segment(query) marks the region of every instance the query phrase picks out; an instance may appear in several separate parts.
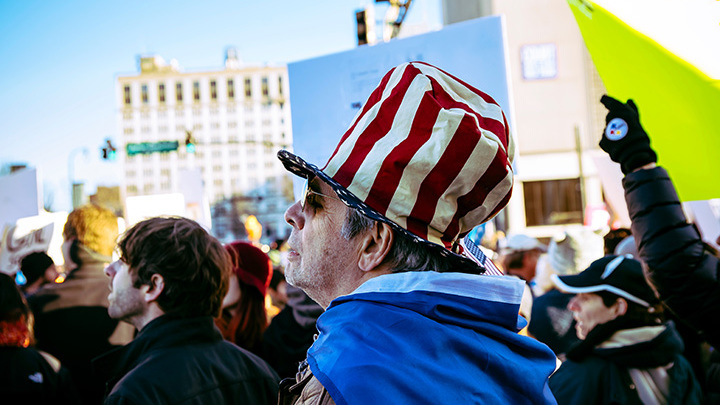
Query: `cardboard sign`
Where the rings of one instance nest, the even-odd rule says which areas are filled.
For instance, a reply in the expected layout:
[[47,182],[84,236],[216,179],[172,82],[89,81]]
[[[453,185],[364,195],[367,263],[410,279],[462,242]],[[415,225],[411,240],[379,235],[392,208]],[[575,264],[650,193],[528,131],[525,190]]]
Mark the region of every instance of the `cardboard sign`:
[[58,213],[49,213],[18,219],[15,224],[5,225],[0,243],[0,271],[9,274],[15,274],[20,268],[20,261],[27,255],[33,252],[41,251],[45,252],[52,258],[56,265],[60,266],[64,264],[61,248],[63,242],[62,231],[68,215],[67,213],[62,212]]

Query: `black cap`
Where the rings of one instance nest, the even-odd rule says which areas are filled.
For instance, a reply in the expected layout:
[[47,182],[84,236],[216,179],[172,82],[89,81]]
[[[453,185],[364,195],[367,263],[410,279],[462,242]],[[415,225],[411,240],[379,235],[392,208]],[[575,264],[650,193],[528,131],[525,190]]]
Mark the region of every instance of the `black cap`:
[[645,307],[654,306],[658,301],[653,291],[644,277],[641,263],[633,259],[631,255],[617,256],[610,255],[595,261],[584,271],[575,275],[562,276],[552,275],[552,280],[559,289],[572,293],[592,293],[602,291],[606,291],[622,297]]

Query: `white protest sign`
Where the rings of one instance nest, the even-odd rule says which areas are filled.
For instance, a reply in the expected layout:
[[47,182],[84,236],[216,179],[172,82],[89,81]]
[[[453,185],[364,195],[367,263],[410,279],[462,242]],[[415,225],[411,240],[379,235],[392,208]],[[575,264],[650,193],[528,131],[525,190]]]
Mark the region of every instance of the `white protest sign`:
[[41,251],[45,252],[52,258],[56,265],[64,264],[61,248],[63,240],[62,231],[68,215],[66,212],[46,213],[40,215],[18,219],[14,224],[5,225],[0,243],[0,271],[9,274],[13,274],[18,271],[23,257],[32,252]]

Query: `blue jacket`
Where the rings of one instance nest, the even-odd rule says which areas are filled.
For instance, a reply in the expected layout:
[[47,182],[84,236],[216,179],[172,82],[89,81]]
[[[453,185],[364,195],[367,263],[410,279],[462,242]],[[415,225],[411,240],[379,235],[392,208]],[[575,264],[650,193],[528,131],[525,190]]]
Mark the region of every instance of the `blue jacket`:
[[319,337],[308,352],[308,363],[313,374],[338,405],[383,403],[404,404],[436,404],[440,402],[457,404],[494,403],[521,403],[555,404],[548,386],[548,378],[555,368],[555,355],[546,345],[517,333],[526,323],[518,314],[524,281],[508,277],[480,276],[456,273],[406,272],[376,277],[366,282],[351,294],[335,299],[318,320]]

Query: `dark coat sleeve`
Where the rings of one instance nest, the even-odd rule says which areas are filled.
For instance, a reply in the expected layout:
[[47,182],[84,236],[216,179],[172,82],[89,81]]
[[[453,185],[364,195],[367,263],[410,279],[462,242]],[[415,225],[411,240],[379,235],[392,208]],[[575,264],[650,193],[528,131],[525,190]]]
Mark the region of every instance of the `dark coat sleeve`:
[[589,405],[614,405],[618,404],[631,405],[640,403],[637,394],[623,378],[622,371],[615,365],[608,361],[591,356],[579,362],[567,359],[556,372],[549,378],[549,386],[559,405],[574,405],[578,404]]
[[695,227],[687,222],[675,189],[665,169],[657,167],[649,170],[641,170],[628,174],[623,181],[627,205],[632,223],[631,227],[638,249],[640,257],[645,264],[646,276],[664,304],[676,314],[679,320],[683,320],[700,333],[714,347],[720,349],[720,286],[718,274],[720,260],[705,249],[700,236]]

